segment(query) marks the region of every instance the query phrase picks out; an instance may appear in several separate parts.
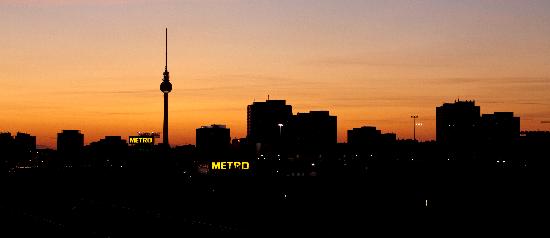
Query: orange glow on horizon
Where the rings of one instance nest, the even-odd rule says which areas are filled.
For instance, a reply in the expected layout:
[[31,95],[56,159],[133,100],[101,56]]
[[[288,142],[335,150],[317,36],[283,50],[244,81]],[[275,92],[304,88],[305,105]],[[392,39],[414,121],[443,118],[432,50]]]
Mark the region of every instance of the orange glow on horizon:
[[345,142],[347,129],[368,125],[375,126],[385,132],[394,132],[400,139],[412,138],[412,115],[419,115],[417,121],[424,124],[415,130],[418,140],[435,139],[435,106],[458,99],[476,100],[482,112],[511,111],[521,116],[521,130],[550,130],[550,124],[541,122],[550,120],[550,58],[549,3],[532,1],[469,4],[452,1],[427,1],[420,3],[402,1],[318,1],[314,6],[308,1],[166,1],[153,3],[142,1],[102,1],[95,3],[80,1],[31,1],[24,4],[13,1],[1,1],[0,27],[5,32],[0,40],[0,109],[0,131],[25,132],[37,136],[37,144],[56,148],[56,134],[64,129],[78,129],[84,133],[86,144],[109,135],[120,135],[127,139],[139,131],[162,131],[162,94],[159,89],[164,67],[164,26],[169,27],[169,68],[173,90],[170,94],[170,141],[172,145],[194,144],[196,127],[213,124],[226,124],[233,138],[246,137],[246,106],[255,101],[265,101],[269,93],[271,99],[286,99],[295,113],[326,109],[338,117],[338,141]]

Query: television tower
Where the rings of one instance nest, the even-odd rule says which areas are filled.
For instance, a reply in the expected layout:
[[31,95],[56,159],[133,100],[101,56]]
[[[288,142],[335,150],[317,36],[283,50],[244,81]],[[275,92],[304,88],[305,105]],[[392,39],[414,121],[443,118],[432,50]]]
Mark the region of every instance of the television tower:
[[160,89],[163,93],[164,97],[164,109],[163,130],[163,145],[167,147],[169,147],[168,136],[168,93],[170,93],[172,89],[172,85],[169,80],[169,73],[167,69],[167,29],[166,27],[165,36],[165,45],[166,49],[165,56],[165,70],[163,74],[163,80],[161,84],[160,85]]

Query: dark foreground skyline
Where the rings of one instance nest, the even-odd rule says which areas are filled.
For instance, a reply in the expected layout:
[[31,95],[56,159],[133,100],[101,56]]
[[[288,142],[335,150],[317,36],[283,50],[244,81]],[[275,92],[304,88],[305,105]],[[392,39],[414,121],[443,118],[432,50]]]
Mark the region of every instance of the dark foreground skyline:
[[[314,140],[317,129],[321,136],[330,137],[325,139],[330,144],[339,143],[337,132],[339,128],[337,121],[337,115],[331,115],[330,111],[322,110],[293,113],[293,106],[288,104],[285,100],[267,100],[263,102],[254,102],[248,106],[247,119],[247,135],[241,139],[229,133],[224,143],[229,143],[233,140],[248,140],[259,142],[287,139],[291,135],[295,137],[298,130],[303,136],[312,138],[301,138],[301,140]],[[480,106],[474,101],[462,100],[458,99],[451,103],[444,103],[436,108],[436,118],[435,139],[426,141],[436,141],[441,142],[449,140],[482,140],[503,138],[507,140],[520,138],[521,119],[512,112],[481,113]],[[410,131],[424,130],[422,118],[417,115],[411,115]],[[349,143],[351,132],[360,128],[367,127],[375,129],[377,125],[367,124],[354,128],[345,128],[346,136],[345,143]],[[389,136],[401,140],[409,140],[414,138],[403,138],[391,130],[383,132]],[[316,124],[317,128],[305,129],[312,123],[323,123],[322,120],[334,120],[328,124]],[[33,148],[45,149],[50,148],[36,144],[35,136]],[[229,132],[230,128],[219,120],[217,124],[211,126],[222,125]],[[153,132],[166,140],[164,133]],[[449,134],[458,138],[446,139]],[[197,132],[201,127],[209,127],[209,123],[197,128]],[[135,133],[128,136],[135,136],[142,132],[135,131]],[[166,125],[163,131],[167,133],[168,129]],[[196,141],[204,140],[196,137]],[[109,138],[114,135],[105,135]],[[16,133],[27,134],[20,131]],[[478,137],[487,137],[482,139]],[[92,140],[89,144],[94,143]],[[257,119],[253,119],[254,115]],[[302,130],[310,130],[305,132]]]
[[[387,233],[402,232],[411,237],[436,231],[439,237],[464,232],[470,236],[518,229],[522,235],[543,223],[550,199],[547,192],[550,164],[549,81],[550,3],[546,1],[463,1],[441,0],[411,1],[354,0],[206,1],[70,1],[47,0],[41,1],[1,1],[0,6],[1,47],[0,86],[2,117],[0,139],[0,237],[175,237],[215,235],[290,236],[317,237],[337,232],[336,237],[365,236],[378,231]],[[168,70],[168,39],[157,26],[170,27],[170,77]],[[56,150],[36,147],[40,145],[57,145]]]
[[[395,134],[383,132],[370,125],[348,130],[348,143],[336,143],[337,117],[324,110],[292,114],[292,107],[281,100],[269,100],[265,102],[255,102],[248,106],[248,138],[230,139],[230,129],[222,125],[210,125],[197,128],[197,145],[169,147],[151,144],[129,144],[125,137],[111,136],[84,146],[84,134],[77,130],[63,130],[58,135],[58,150],[36,149],[36,137],[19,132],[13,137],[8,133],[0,133],[0,181],[5,195],[0,197],[0,224],[7,226],[0,231],[5,236],[33,236],[46,234],[58,237],[123,237],[141,235],[160,237],[213,234],[281,235],[302,234],[309,236],[334,232],[344,236],[389,231],[383,227],[392,226],[391,233],[405,229],[408,234],[436,227],[450,231],[494,230],[486,221],[521,229],[538,218],[531,215],[548,208],[549,196],[544,189],[548,180],[550,133],[542,131],[520,132],[520,119],[511,112],[499,112],[481,115],[479,107],[472,101],[458,101],[444,104],[437,108],[438,122],[437,141],[397,140]],[[142,133],[143,138],[156,139],[156,135]]]
[[[229,141],[229,129],[219,124],[197,128],[198,146],[178,146],[171,148],[145,144],[129,146],[124,138],[112,135],[84,147],[84,135],[74,129],[59,132],[58,151],[32,148],[34,137],[20,133],[13,138],[6,133],[0,134],[0,149],[3,158],[0,165],[0,180],[4,193],[0,198],[0,223],[4,226],[0,233],[6,237],[48,235],[59,237],[124,237],[140,235],[160,237],[231,234],[262,235],[267,233],[282,236],[301,234],[308,236],[335,233],[345,236],[385,233],[413,233],[444,229],[445,233],[491,231],[504,225],[523,230],[526,225],[535,226],[540,217],[532,215],[548,208],[548,193],[543,189],[548,181],[550,132],[525,132],[519,137],[518,121],[510,113],[497,113],[479,117],[456,112],[478,110],[470,101],[443,105],[439,111],[447,128],[441,131],[441,141],[423,142],[408,140],[396,140],[395,135],[382,132],[373,127],[363,127],[350,130],[349,143],[338,143],[322,130],[335,126],[329,113],[309,113],[292,115],[286,126],[297,130],[284,130],[276,124],[251,122],[251,137]],[[248,169],[214,169],[212,162],[247,162]],[[266,107],[259,102],[261,107],[250,111],[260,114],[250,120],[266,122]],[[276,107],[287,113],[277,114],[283,118],[289,115],[285,107]],[[496,228],[487,224],[488,220],[497,224]]]
[[[0,133],[0,149],[4,152],[6,159],[3,163],[3,169],[14,172],[19,169],[60,168],[123,168],[135,166],[145,166],[149,163],[158,163],[154,158],[167,158],[192,164],[190,169],[195,172],[218,173],[213,171],[209,162],[245,161],[257,163],[276,159],[278,165],[268,164],[267,174],[284,175],[316,176],[320,171],[319,163],[323,161],[327,163],[336,159],[340,165],[347,164],[347,155],[358,160],[361,156],[382,161],[413,161],[416,157],[416,149],[426,150],[424,160],[430,161],[445,160],[475,161],[471,166],[475,167],[479,166],[521,168],[526,168],[528,164],[547,163],[539,157],[546,153],[542,148],[550,142],[550,131],[520,131],[521,119],[512,112],[496,112],[489,114],[480,114],[480,107],[473,101],[456,101],[444,104],[436,108],[437,119],[436,140],[423,142],[411,139],[399,140],[396,134],[381,131],[374,125],[367,125],[347,130],[347,143],[337,143],[337,116],[331,115],[329,111],[314,111],[293,113],[292,105],[287,104],[285,100],[268,100],[264,102],[254,102],[247,107],[247,136],[243,138],[231,138],[231,129],[224,125],[218,124],[206,125],[196,129],[196,145],[169,146],[157,140],[162,137],[163,142],[167,139],[159,133],[141,132],[127,139],[120,136],[109,135],[102,139],[85,145],[85,134],[78,130],[64,130],[57,134],[57,150],[37,148],[35,136],[19,132],[14,135],[8,132]],[[415,130],[419,124],[417,115],[412,115],[411,129]],[[302,162],[283,165],[286,169],[277,169],[285,160]],[[267,171],[254,169],[243,174],[262,174]],[[335,167],[325,166],[330,175]],[[295,169],[307,171],[295,172],[287,172]],[[134,155],[142,159],[133,159]]]

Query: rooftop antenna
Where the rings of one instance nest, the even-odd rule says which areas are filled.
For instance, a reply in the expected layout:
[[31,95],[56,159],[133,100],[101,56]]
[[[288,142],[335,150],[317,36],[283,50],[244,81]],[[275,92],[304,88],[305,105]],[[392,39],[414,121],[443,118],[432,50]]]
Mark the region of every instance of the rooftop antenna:
[[271,99],[270,98],[269,93],[267,96],[267,100]]

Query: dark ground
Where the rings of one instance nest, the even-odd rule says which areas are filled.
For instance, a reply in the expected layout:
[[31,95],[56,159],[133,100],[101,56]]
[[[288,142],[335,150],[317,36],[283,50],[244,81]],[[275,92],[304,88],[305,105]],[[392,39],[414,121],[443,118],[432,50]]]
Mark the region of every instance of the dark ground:
[[380,168],[360,177],[260,177],[220,176],[216,177],[179,175],[166,172],[136,171],[132,172],[121,170],[115,172],[101,171],[21,171],[14,175],[3,176],[0,184],[2,192],[0,196],[0,237],[182,237],[187,235],[222,234],[241,234],[262,236],[303,234],[308,237],[333,232],[349,234],[367,234],[377,231],[388,233],[429,233],[441,229],[447,234],[473,231],[481,228],[490,234],[515,229],[533,229],[547,226],[549,201],[547,176],[544,171],[493,170],[489,171],[463,170],[459,169],[415,172],[404,169],[388,169]]

